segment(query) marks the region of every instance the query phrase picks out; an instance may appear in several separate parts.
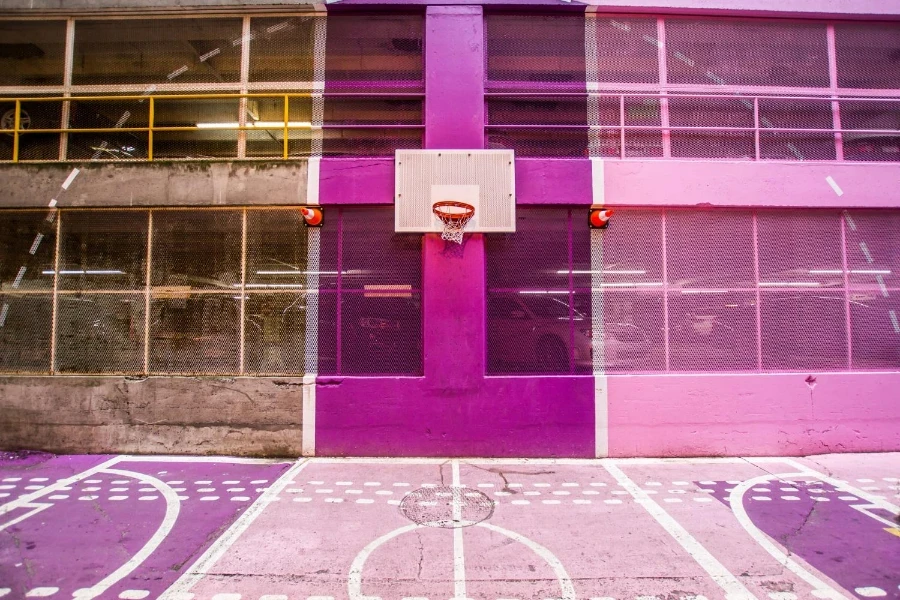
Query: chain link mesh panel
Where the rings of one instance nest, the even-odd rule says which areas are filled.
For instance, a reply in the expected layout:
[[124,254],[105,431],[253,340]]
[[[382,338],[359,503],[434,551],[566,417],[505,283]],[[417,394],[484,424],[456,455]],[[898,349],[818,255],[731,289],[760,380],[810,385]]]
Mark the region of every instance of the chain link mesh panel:
[[781,288],[787,287],[844,288],[844,283],[840,214],[836,211],[819,210],[813,211],[779,210],[775,211],[760,211],[757,216],[757,226],[760,287]]
[[[200,99],[186,100],[157,97],[156,103],[155,127],[196,127],[200,129],[188,131],[155,131],[153,149],[155,158],[202,158],[233,157],[237,155],[237,143],[239,132],[233,129],[239,125],[240,99]],[[283,114],[277,119],[280,125],[283,121]],[[249,116],[245,121],[253,121]]]
[[212,294],[194,295],[176,292],[154,292],[151,301],[149,355],[151,372],[173,374],[234,374],[239,372],[239,333],[240,295]]
[[66,22],[49,20],[33,21],[0,21],[0,64],[0,86],[48,85],[63,85],[66,33]]
[[585,79],[585,19],[583,14],[547,15],[528,14],[487,14],[485,20],[487,59],[487,76],[489,89],[503,88],[505,84],[535,88],[555,87],[560,88],[573,87],[583,90]]
[[407,89],[424,89],[423,56],[424,21],[422,13],[408,14],[331,14],[327,19],[325,70],[326,89],[333,90],[339,89],[385,91],[392,88]]
[[827,290],[817,291],[781,289],[783,290],[761,290],[760,308],[761,312],[762,368],[768,371],[791,371],[813,369],[846,370],[848,366],[845,294],[843,290]]
[[[594,317],[594,324],[601,324],[601,334],[593,336],[599,347],[594,352],[602,352],[602,360],[595,361],[595,368],[599,366],[611,373],[665,371],[663,289],[663,251],[662,212],[654,210],[617,210],[613,224],[606,230],[592,232],[592,290],[594,306],[603,308],[599,320]],[[581,224],[575,221],[576,230]]]
[[[631,18],[615,16],[598,16],[594,18],[588,17],[587,26],[588,44],[596,44],[596,82],[633,83],[656,83],[660,81],[659,72],[657,22],[655,18]],[[588,71],[593,75],[593,66],[589,65]],[[589,60],[595,57],[589,54]],[[588,48],[589,53],[594,49]]]
[[64,211],[60,217],[60,246],[58,286],[60,290],[117,290],[143,290],[146,282],[148,219],[147,211]]
[[[394,213],[391,207],[345,207],[326,213],[326,226],[321,229],[321,260],[319,274],[318,315],[319,372],[329,374],[379,375],[384,374],[420,375],[422,371],[422,307],[421,302],[422,236],[417,234],[398,234],[394,232]],[[385,263],[386,255],[392,259]]]
[[0,373],[47,373],[50,369],[52,314],[53,300],[51,294],[17,295],[2,294],[0,298]]
[[883,292],[887,290],[900,290],[900,225],[900,213],[893,211],[854,209],[844,212],[846,235],[846,244],[847,264],[849,271],[849,282],[852,289]]
[[487,304],[488,372],[492,374],[507,373],[559,373],[588,372],[591,368],[590,246],[586,235],[579,235],[576,246],[572,211],[567,208],[521,207],[517,213],[516,232],[489,236],[486,240],[488,297]]
[[854,370],[897,370],[900,365],[900,313],[900,288],[893,288],[886,297],[881,293],[863,292],[851,292],[850,312],[852,352],[852,366]]
[[790,87],[825,87],[829,86],[826,28],[825,23],[723,19],[691,19],[669,18],[665,22],[669,83],[711,85],[760,85]]
[[835,24],[835,48],[838,77],[838,86],[844,88],[882,89],[900,89],[900,69],[898,69],[898,48],[900,48],[900,23],[858,23],[844,22]]
[[292,17],[252,18],[251,23],[252,38],[249,65],[249,82],[312,82],[314,78],[314,66],[313,62],[314,50],[315,23],[317,19],[325,19],[324,16],[311,16]]
[[256,375],[302,375],[305,371],[305,333],[307,294],[290,293],[278,294],[251,293],[247,295],[245,308],[244,343],[244,369],[247,374]]
[[299,290],[306,288],[307,264],[307,228],[298,209],[270,210],[247,209],[247,220],[246,288],[252,290]]
[[173,288],[179,291],[195,289],[207,290],[238,289],[241,282],[241,252],[242,216],[239,210],[162,210],[153,212],[153,230],[152,234],[153,252],[151,274],[151,284],[155,287]]
[[[56,212],[44,210],[20,211],[0,210],[0,291],[51,290],[54,284],[54,274],[56,231]],[[50,214],[54,217],[47,221]]]
[[[79,100],[70,102],[69,127],[77,129],[104,129],[149,127],[149,101],[121,99],[123,100]],[[91,159],[114,160],[145,159],[148,155],[149,138],[147,132],[133,131],[107,131],[92,133],[68,133],[68,142],[67,157],[74,160],[87,160]]]
[[669,287],[685,290],[699,290],[729,288],[753,288],[755,280],[752,216],[749,211],[718,210],[714,211],[670,210],[666,212],[666,239],[667,277]]
[[[18,156],[19,160],[58,160],[59,154],[60,133],[33,133],[32,130],[43,129],[61,129],[62,101],[31,101],[23,100],[20,104],[19,116],[20,120],[19,152]],[[7,130],[0,133],[0,160],[12,160],[14,152],[15,102],[0,102],[0,129]]]
[[242,23],[240,18],[219,18],[145,19],[118,20],[76,20],[73,71],[73,83],[115,86],[123,84],[157,84],[170,81],[181,83],[207,83],[238,82],[240,78],[240,59]]
[[68,294],[58,295],[57,313],[56,370],[61,373],[100,374],[144,374],[145,294]]
[[[646,157],[663,157],[663,152],[661,128],[661,114],[660,99],[651,97],[625,97],[625,125],[634,128],[625,131],[625,157],[631,158]],[[645,126],[650,126],[654,129],[640,129]]]
[[740,159],[751,159],[755,158],[754,125],[753,104],[748,107],[736,99],[718,98],[699,98],[677,97],[668,99],[669,121],[672,126],[681,127],[713,127],[744,128],[748,131],[672,130],[670,134],[671,144],[671,156],[676,157],[690,157]]
[[900,101],[857,101],[845,100],[840,102],[841,125],[844,129],[859,130],[874,130],[889,131],[885,133],[874,133],[862,131],[852,131],[843,133],[844,160],[867,161],[900,161]]
[[[760,132],[759,136],[760,150],[760,158],[785,161],[798,160],[835,160],[836,156],[834,136],[829,130],[833,127],[833,116],[831,102],[811,100],[759,99],[759,110]],[[827,130],[816,132],[800,132],[766,131],[771,128],[794,128]]]
[[745,291],[721,293],[717,291],[690,293],[691,289],[669,293],[668,306],[670,341],[670,370],[678,372],[707,372],[754,371],[758,369],[757,353],[756,302],[755,292]]

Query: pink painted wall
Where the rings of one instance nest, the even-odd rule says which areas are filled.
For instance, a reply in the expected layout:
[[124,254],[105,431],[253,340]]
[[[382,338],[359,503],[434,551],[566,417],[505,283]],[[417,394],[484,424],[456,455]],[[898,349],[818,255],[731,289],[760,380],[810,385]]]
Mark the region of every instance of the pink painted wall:
[[[606,202],[612,206],[711,206],[890,208],[900,207],[900,170],[896,164],[780,162],[721,162],[662,160],[650,161],[613,160],[605,162]],[[825,179],[830,176],[844,193],[839,197]]]
[[817,383],[812,389],[805,381],[809,373],[796,374],[627,376],[609,377],[610,456],[799,455],[832,452],[863,452],[896,451],[900,446],[900,373],[859,373],[813,374]]

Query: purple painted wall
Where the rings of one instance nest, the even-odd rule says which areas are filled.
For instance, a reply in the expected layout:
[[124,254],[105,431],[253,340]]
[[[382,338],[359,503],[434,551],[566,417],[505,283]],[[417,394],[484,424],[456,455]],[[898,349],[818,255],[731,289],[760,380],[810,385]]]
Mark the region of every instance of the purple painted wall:
[[[485,247],[483,235],[469,235],[462,246],[445,242],[436,234],[426,234],[423,246],[424,378],[319,378],[316,395],[316,453],[321,455],[474,456],[591,456],[594,445],[593,377],[485,378]],[[429,7],[426,16],[426,148],[483,148],[483,88],[483,20],[481,7]],[[322,160],[321,195],[322,203],[391,203],[393,196],[393,160]]]

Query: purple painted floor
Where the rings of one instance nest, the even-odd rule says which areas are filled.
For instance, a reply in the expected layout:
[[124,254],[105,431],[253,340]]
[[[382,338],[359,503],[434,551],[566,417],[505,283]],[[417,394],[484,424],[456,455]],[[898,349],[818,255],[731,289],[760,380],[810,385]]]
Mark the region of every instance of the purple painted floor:
[[160,457],[34,457],[0,459],[0,597],[201,600],[547,599],[588,600],[788,600],[832,598],[900,598],[900,454],[814,456],[806,459],[562,460],[316,459],[287,463],[220,458]]

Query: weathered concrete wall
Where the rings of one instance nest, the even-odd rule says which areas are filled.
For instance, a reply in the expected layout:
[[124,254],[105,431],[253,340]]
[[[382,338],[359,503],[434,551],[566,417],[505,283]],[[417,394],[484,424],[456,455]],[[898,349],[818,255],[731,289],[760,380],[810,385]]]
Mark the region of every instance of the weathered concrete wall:
[[60,197],[59,207],[155,206],[174,205],[178,206],[267,205],[296,205],[306,202],[309,164],[305,161],[266,163],[219,162],[79,165],[80,172],[63,197],[59,196],[62,184],[73,169],[72,165],[61,164],[45,165],[0,165],[0,207],[47,207],[50,199]]
[[296,456],[301,455],[303,378],[222,378],[154,377],[141,380],[118,377],[49,377],[0,377],[0,449],[37,449],[58,453],[198,454],[219,455]]

